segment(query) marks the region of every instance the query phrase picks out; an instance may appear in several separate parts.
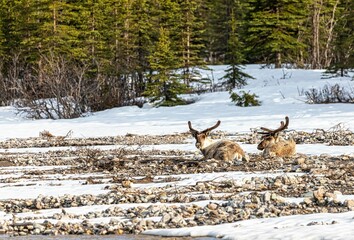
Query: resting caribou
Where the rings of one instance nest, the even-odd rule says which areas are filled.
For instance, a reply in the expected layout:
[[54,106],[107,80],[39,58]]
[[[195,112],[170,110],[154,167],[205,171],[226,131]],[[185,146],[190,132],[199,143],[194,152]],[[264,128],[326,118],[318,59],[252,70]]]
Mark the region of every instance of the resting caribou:
[[263,150],[263,154],[264,156],[277,157],[289,157],[295,154],[296,152],[296,144],[294,140],[293,139],[285,140],[281,137],[279,135],[280,132],[288,128],[289,122],[289,118],[287,115],[285,118],[285,124],[283,120],[282,122],[281,120],[281,125],[278,129],[272,130],[267,128],[261,127],[262,132],[257,132],[263,135],[262,140],[258,145],[257,148],[259,150]]
[[193,128],[189,120],[188,123],[189,128],[192,135],[196,140],[195,146],[201,151],[205,159],[212,159],[229,161],[240,160],[248,161],[249,159],[248,155],[244,152],[240,145],[235,142],[228,140],[224,140],[226,139],[216,141],[209,138],[209,133],[220,125],[220,119],[215,125],[202,131],[198,131]]

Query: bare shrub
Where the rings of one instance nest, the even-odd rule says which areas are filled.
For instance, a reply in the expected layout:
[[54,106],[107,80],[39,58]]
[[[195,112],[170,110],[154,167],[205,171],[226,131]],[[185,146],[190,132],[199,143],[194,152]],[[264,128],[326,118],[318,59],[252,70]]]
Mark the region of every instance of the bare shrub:
[[2,106],[9,105],[16,99],[20,97],[20,94],[18,90],[19,79],[25,75],[28,71],[28,66],[21,55],[21,52],[16,52],[6,57],[0,58],[0,93],[1,91],[0,99],[0,103]]
[[4,76],[0,75],[0,89],[8,95],[1,95],[0,100],[6,104],[13,103],[19,113],[29,118],[40,119],[65,119],[81,117],[91,112],[98,111],[120,106],[142,104],[136,100],[141,91],[142,80],[145,76],[141,76],[136,72],[124,72],[119,69],[113,69],[110,65],[110,63],[97,61],[80,61],[71,59],[64,55],[58,55],[51,52],[46,54],[42,54],[38,60],[29,63],[19,53],[9,57],[6,67],[7,71],[4,72]]
[[[129,151],[127,147],[120,147],[116,149],[112,150],[112,154],[107,155],[103,150],[95,148],[85,147],[81,147],[78,162],[80,163],[80,167],[91,170],[99,170],[97,169],[111,171],[116,167],[124,165],[127,156]],[[137,149],[133,151],[138,151]]]
[[322,89],[318,89],[312,88],[309,90],[305,92],[306,100],[307,98],[307,103],[314,104],[336,103],[354,103],[354,92],[352,88],[348,91],[345,87],[338,85],[340,84],[336,84],[332,86],[328,85],[325,85]]
[[87,99],[95,90],[95,85],[90,83],[85,76],[88,70],[87,66],[82,64],[76,64],[69,62],[63,58],[52,55],[47,56],[42,56],[38,69],[37,77],[31,81],[28,79],[24,79],[18,78],[17,83],[18,89],[22,97],[16,103],[17,110],[21,113],[25,113],[26,116],[30,118],[40,119],[44,118],[55,119],[66,119],[79,117],[90,111]]
[[2,106],[6,105],[7,99],[8,101],[8,96],[6,96],[8,91],[6,81],[2,73],[3,71],[3,62],[4,61],[0,60],[0,92],[4,93],[6,94],[0,94],[0,105]]

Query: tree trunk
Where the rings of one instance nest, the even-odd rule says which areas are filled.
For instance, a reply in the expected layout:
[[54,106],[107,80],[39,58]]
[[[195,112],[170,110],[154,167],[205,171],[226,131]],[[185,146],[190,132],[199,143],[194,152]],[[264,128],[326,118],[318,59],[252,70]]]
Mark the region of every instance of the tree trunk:
[[324,67],[329,67],[331,63],[332,59],[331,55],[330,57],[332,51],[331,46],[332,41],[333,37],[333,31],[336,23],[335,18],[335,16],[338,4],[339,4],[339,0],[337,0],[334,5],[333,8],[331,17],[329,21],[328,28],[328,34],[325,48],[324,53]]
[[321,9],[323,4],[322,0],[316,0],[313,5],[312,26],[312,54],[311,52],[312,58],[311,65],[312,69],[317,69],[321,68],[320,55],[320,19]]
[[276,68],[281,68],[281,63],[282,65],[281,58],[281,53],[280,52],[276,52],[275,67]]

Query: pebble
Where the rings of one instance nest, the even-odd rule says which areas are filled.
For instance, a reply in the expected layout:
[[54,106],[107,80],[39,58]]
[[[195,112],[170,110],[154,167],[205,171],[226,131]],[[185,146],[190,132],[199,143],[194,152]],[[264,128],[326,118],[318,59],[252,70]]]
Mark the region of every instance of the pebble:
[[[0,210],[12,214],[49,209],[61,209],[40,224],[41,216],[35,216],[12,219],[0,222],[0,234],[10,234],[14,236],[37,235],[96,234],[102,235],[113,234],[137,234],[147,229],[191,227],[208,224],[212,225],[249,219],[324,212],[344,212],[354,209],[354,200],[338,201],[338,194],[352,194],[354,181],[353,172],[354,156],[332,156],[324,154],[319,156],[296,155],[294,159],[265,159],[259,154],[250,154],[250,161],[242,164],[235,164],[218,161],[200,161],[191,153],[176,150],[168,151],[155,150],[143,151],[121,149],[120,152],[108,151],[97,151],[79,148],[74,151],[51,152],[45,157],[30,154],[12,158],[8,160],[18,165],[29,164],[38,166],[51,165],[68,165],[77,166],[66,170],[58,170],[71,174],[98,171],[112,176],[112,182],[108,188],[111,192],[99,195],[66,195],[59,197],[39,196],[35,199],[13,199],[0,201]],[[25,140],[8,140],[0,143],[4,146],[25,146],[29,147],[54,146],[76,146],[120,144],[130,145],[145,144],[180,143],[190,138],[190,134],[183,134],[149,137],[130,134],[125,136],[87,139],[57,139],[53,138],[49,141],[41,139]],[[132,187],[136,183],[153,182],[157,180],[154,176],[158,173],[166,175],[186,173],[200,173],[218,171],[274,171],[287,172],[277,177],[257,177],[241,182],[232,180],[199,182],[191,186],[176,186],[173,182],[177,178],[166,178],[160,181],[170,181],[166,187],[139,190]],[[290,132],[297,142],[343,144],[354,144],[348,140],[352,133],[335,135],[320,131],[312,133]],[[152,203],[147,205],[126,209],[111,207],[103,211],[96,211],[83,214],[68,214],[65,209],[72,207],[117,204],[123,203]],[[302,203],[289,203],[286,197],[305,197]],[[103,217],[110,218],[109,223],[95,223],[89,221]],[[247,143],[248,135],[240,135],[236,137]],[[209,201],[205,206],[194,204],[199,201]],[[304,174],[297,177],[288,173],[299,172]],[[92,179],[85,184],[95,184],[97,179]],[[40,176],[46,172],[28,172]],[[142,176],[146,178],[132,179],[131,176]],[[127,156],[136,154],[136,158],[127,159]],[[155,155],[164,157],[157,158],[150,157]],[[160,203],[171,203],[171,205],[164,205]]]

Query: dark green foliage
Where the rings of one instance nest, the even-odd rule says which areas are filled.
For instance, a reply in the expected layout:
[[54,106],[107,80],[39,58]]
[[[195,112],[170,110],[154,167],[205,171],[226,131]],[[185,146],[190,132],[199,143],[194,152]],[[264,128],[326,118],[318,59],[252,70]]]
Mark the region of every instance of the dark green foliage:
[[334,57],[330,65],[327,69],[327,73],[337,76],[348,76],[348,71],[354,71],[354,17],[354,1],[350,0],[344,0],[340,2],[339,9],[341,17],[336,25],[336,30],[337,36],[334,42]]
[[305,45],[298,41],[300,27],[307,17],[305,0],[250,0],[251,9],[249,13],[249,20],[247,29],[247,48],[250,54],[254,56],[252,59],[256,61],[265,61],[268,63],[274,63],[276,68],[280,68],[282,63],[294,63],[295,53],[304,49]]
[[242,67],[238,65],[234,64],[231,64],[226,70],[226,74],[223,78],[227,80],[222,84],[227,87],[225,88],[230,91],[235,88],[240,88],[246,85],[247,85],[247,79],[252,79],[253,77],[243,72],[242,71]]
[[[226,70],[226,75],[222,77],[227,81],[223,83],[230,92],[234,88],[240,88],[247,84],[246,79],[253,77],[243,72],[242,73],[242,68],[241,64],[245,63],[244,52],[243,54],[244,45],[241,39],[241,35],[243,31],[241,24],[243,17],[242,12],[245,7],[239,4],[238,4],[231,8],[229,26],[229,38],[227,42],[227,50],[226,55],[227,61],[230,65]],[[239,19],[239,21],[236,20]]]
[[179,53],[178,55],[183,61],[181,68],[182,68],[182,76],[184,81],[187,85],[193,82],[197,82],[200,77],[200,71],[195,67],[204,67],[205,63],[202,58],[201,53],[205,46],[202,40],[202,35],[204,31],[205,27],[205,19],[201,16],[201,11],[203,0],[185,0],[180,2],[180,11],[179,13],[180,19],[183,19],[179,25],[180,30],[176,32],[181,40],[180,42]]
[[229,33],[230,31],[231,9],[235,3],[231,0],[206,0],[205,3],[205,13],[204,11],[206,22],[204,37],[206,46],[205,57],[212,64],[219,64],[225,62],[225,53],[227,52],[228,46],[227,41],[228,43]]
[[149,57],[149,61],[152,72],[150,76],[150,80],[147,85],[144,95],[149,98],[154,102],[158,102],[157,104],[161,106],[171,106],[176,105],[182,103],[182,101],[178,96],[178,95],[186,92],[188,88],[182,81],[181,75],[177,73],[177,71],[181,65],[179,58],[177,58],[171,48],[171,44],[168,31],[160,27],[159,38],[153,53]]
[[4,24],[5,25],[6,7],[4,6],[3,1],[0,1],[0,58],[2,58],[4,53],[5,43],[4,45],[5,37],[3,32],[5,28]]
[[[209,64],[225,64],[229,66],[224,77],[227,90],[243,86],[249,76],[243,72],[242,65],[250,63],[272,63],[278,68],[284,63],[315,68],[324,67],[328,68],[329,72],[344,75],[354,67],[353,18],[353,1],[349,0],[154,0],[98,0],[94,1],[72,0],[1,0],[0,5],[0,104],[7,104],[17,99],[24,99],[28,102],[34,102],[38,99],[55,98],[77,99],[73,95],[75,91],[62,91],[73,86],[86,86],[79,88],[83,109],[94,111],[136,103],[144,95],[155,100],[161,100],[163,105],[171,105],[184,103],[177,97],[182,93],[201,90],[191,88],[199,81],[199,89],[203,81],[198,69],[205,68]],[[58,63],[52,59],[59,59],[66,64],[52,74],[49,82],[47,74]],[[163,28],[167,36],[164,43],[159,30]],[[54,84],[63,88],[53,90],[48,84]],[[64,81],[63,75],[70,79]]]
[[261,103],[258,99],[258,96],[255,94],[250,94],[249,92],[241,91],[240,94],[238,94],[234,92],[231,93],[230,98],[232,99],[231,101],[235,103],[238,106],[242,107],[259,106],[261,105]]

